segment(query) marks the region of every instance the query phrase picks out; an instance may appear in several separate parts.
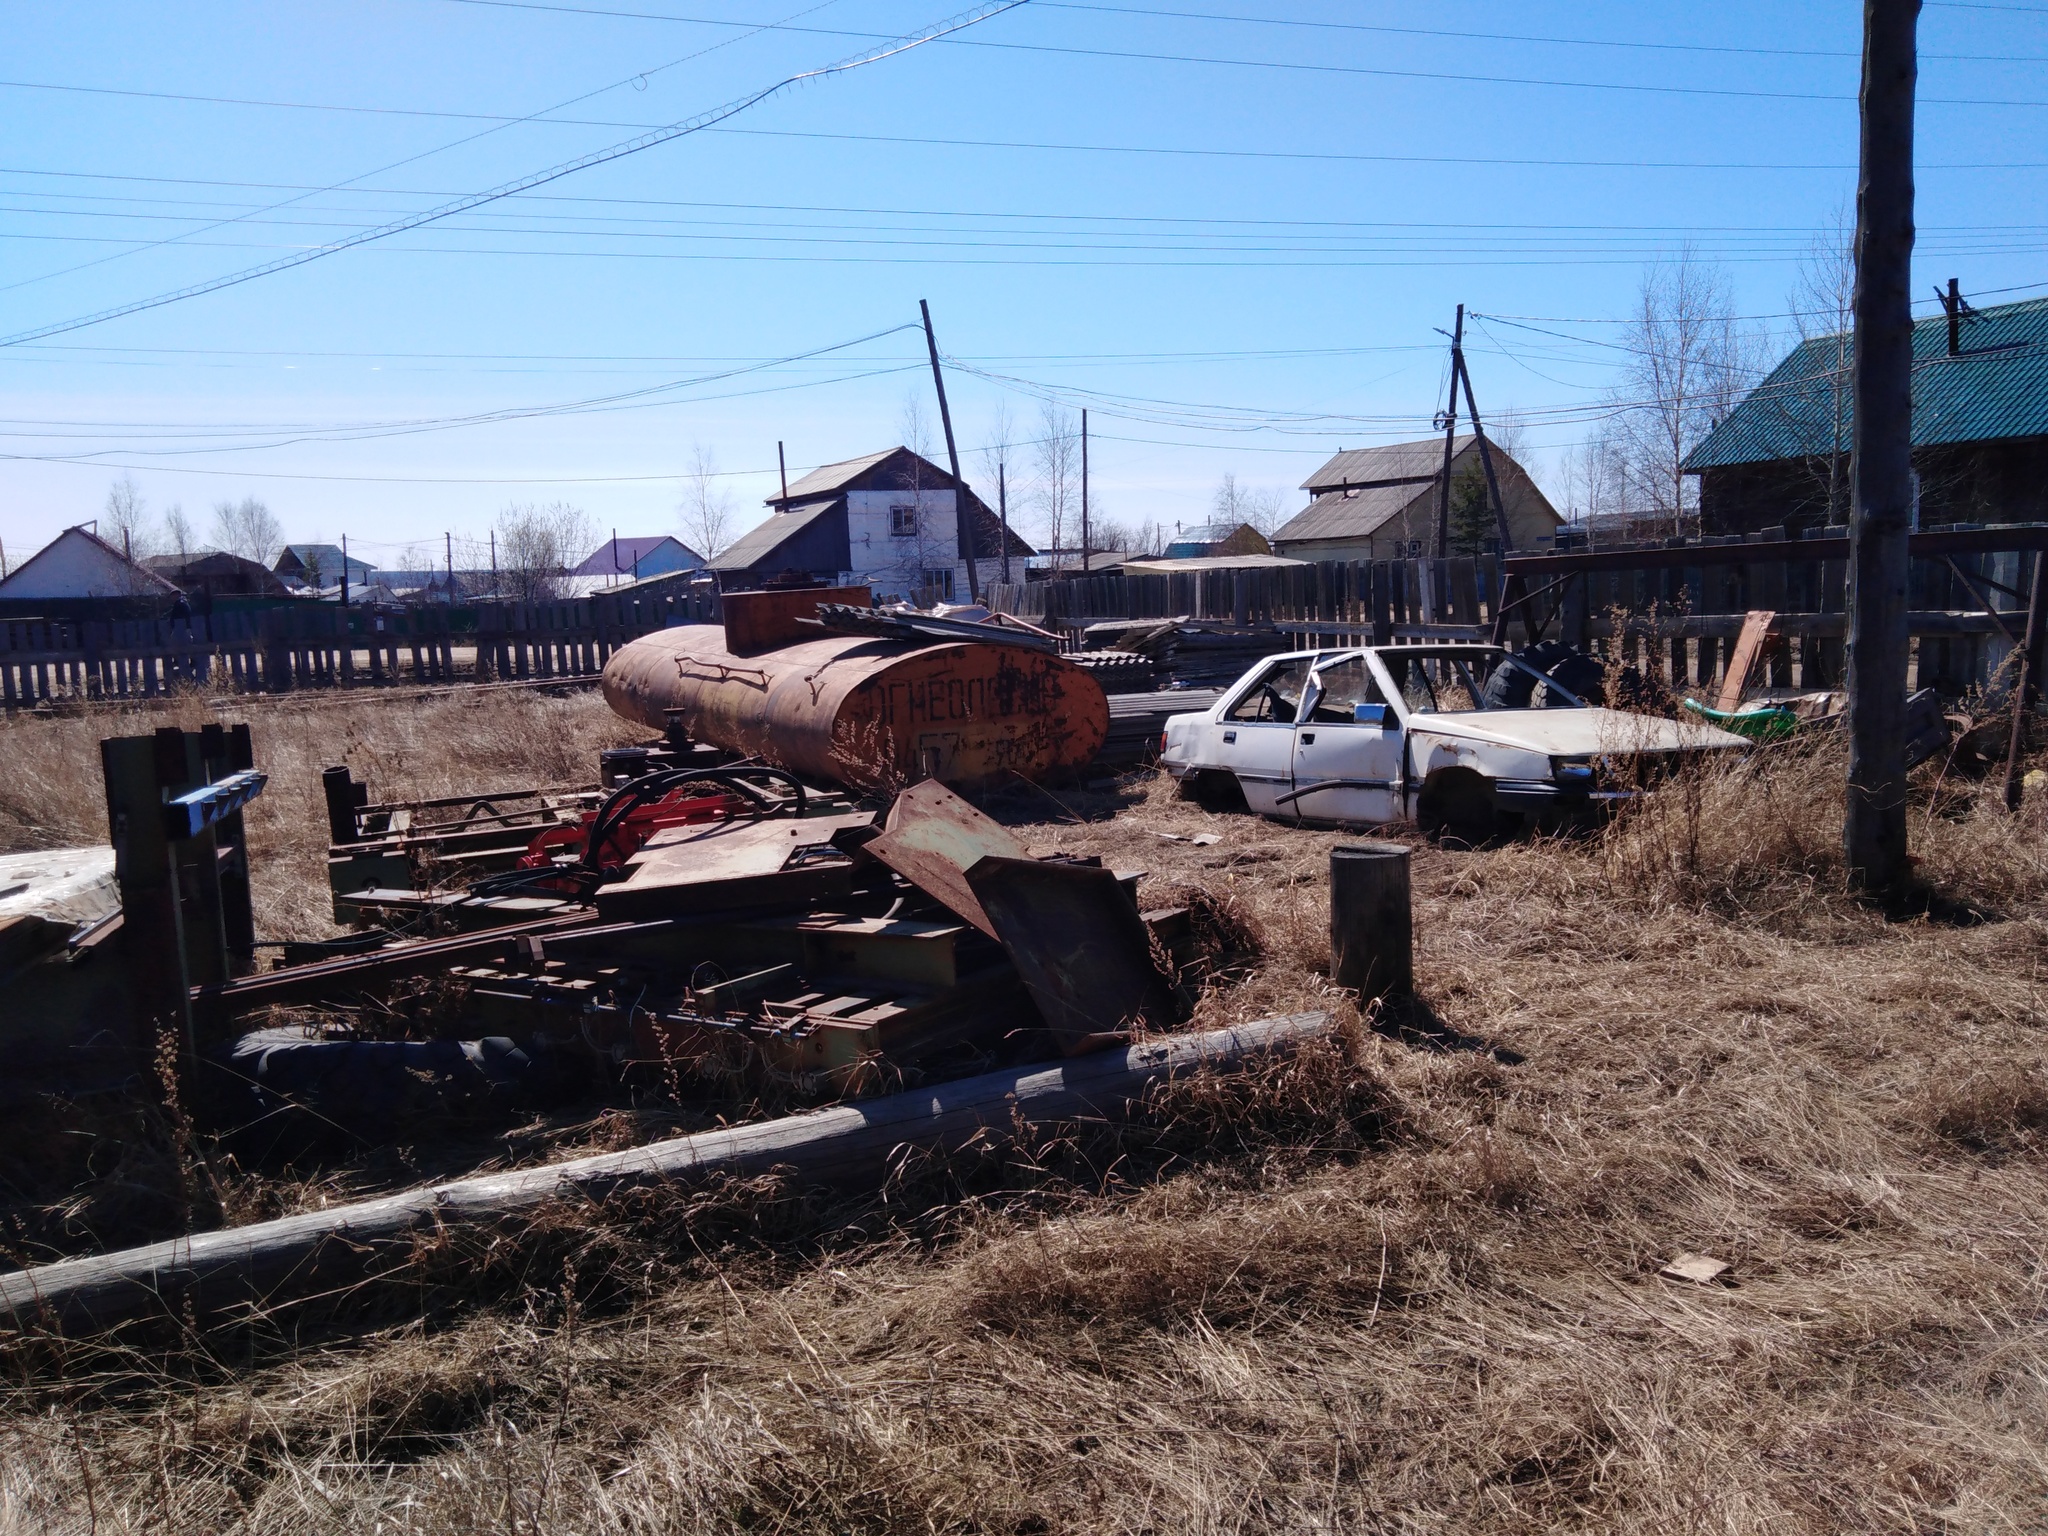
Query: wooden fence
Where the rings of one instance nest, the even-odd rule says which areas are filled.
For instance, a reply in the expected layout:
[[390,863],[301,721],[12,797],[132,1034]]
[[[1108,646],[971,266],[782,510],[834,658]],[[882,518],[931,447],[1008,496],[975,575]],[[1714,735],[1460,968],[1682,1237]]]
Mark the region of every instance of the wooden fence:
[[487,602],[458,607],[366,608],[308,602],[251,611],[151,621],[0,620],[0,706],[10,710],[58,701],[149,698],[183,688],[272,693],[302,688],[512,681],[587,676],[599,673],[616,648],[643,634],[675,624],[717,621],[719,597],[707,583],[649,587],[559,602]]
[[[1718,681],[1748,609],[1775,610],[1774,632],[1790,642],[1772,651],[1765,678],[1776,688],[1825,688],[1842,684],[1848,542],[1838,531],[1795,540],[1773,531],[1746,537],[1685,540],[1496,557],[1338,563],[1140,576],[1109,574],[990,588],[991,606],[1059,631],[1074,646],[1088,623],[1106,619],[1187,617],[1242,626],[1269,625],[1307,645],[1498,637],[1517,644],[1555,636],[1603,654],[1618,646],[1632,662],[1680,688],[1706,688]],[[2048,545],[2048,524],[1934,529],[1911,536],[1909,627],[1914,639],[1913,687],[1934,685],[1954,694],[1989,684],[2021,637],[2034,562]]]

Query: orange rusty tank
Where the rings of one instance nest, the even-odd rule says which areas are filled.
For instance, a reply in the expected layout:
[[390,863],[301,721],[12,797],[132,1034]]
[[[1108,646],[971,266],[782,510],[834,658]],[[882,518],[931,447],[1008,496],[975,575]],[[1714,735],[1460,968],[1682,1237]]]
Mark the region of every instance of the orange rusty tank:
[[924,643],[830,634],[753,655],[736,655],[720,625],[673,627],[641,637],[615,652],[602,674],[605,699],[618,714],[660,730],[673,723],[694,739],[756,756],[802,774],[868,788],[899,777],[934,777],[951,784],[982,784],[1014,773],[1033,780],[1090,762],[1107,734],[1108,706],[1103,690],[1091,675],[1047,651],[997,642]]

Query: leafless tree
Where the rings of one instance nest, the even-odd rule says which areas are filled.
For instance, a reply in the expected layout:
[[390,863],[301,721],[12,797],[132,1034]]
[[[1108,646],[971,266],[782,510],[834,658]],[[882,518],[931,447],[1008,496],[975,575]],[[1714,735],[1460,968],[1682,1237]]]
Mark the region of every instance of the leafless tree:
[[223,550],[243,556],[267,567],[274,563],[282,542],[282,528],[277,518],[261,500],[249,495],[239,502],[223,501],[214,506],[214,543]]
[[1284,492],[1274,487],[1253,487],[1240,483],[1233,472],[1224,472],[1212,499],[1212,507],[1216,521],[1233,525],[1248,524],[1269,539],[1288,519]]
[[1049,400],[1041,408],[1040,435],[1036,445],[1033,496],[1044,528],[1048,548],[1056,554],[1077,537],[1080,490],[1081,443],[1077,417]]
[[138,560],[158,552],[156,530],[147,510],[147,504],[131,476],[125,475],[110,485],[99,527],[100,537]]
[[1696,505],[1696,490],[1682,470],[1684,458],[1734,405],[1757,374],[1757,345],[1736,317],[1727,275],[1686,247],[1671,259],[1653,264],[1643,277],[1635,312],[1623,338],[1628,357],[1614,401],[1612,443],[1626,492],[1635,509],[1680,532]]
[[1602,537],[1623,538],[1626,533],[1616,526],[1626,506],[1626,493],[1616,445],[1611,435],[1602,433],[1577,445],[1567,454],[1564,469],[1568,520],[1584,529],[1590,540],[1597,543]]
[[180,503],[174,503],[166,512],[163,519],[164,539],[168,549],[183,558],[189,557],[193,552],[195,538],[192,526]]
[[498,562],[501,588],[515,600],[544,601],[557,597],[570,564],[580,560],[594,546],[595,536],[590,518],[580,508],[558,502],[543,506],[531,504],[509,506],[500,514],[497,525]]
[[1836,206],[1830,225],[1817,232],[1810,242],[1788,301],[1800,339],[1822,350],[1829,424],[1832,429],[1829,450],[1821,459],[1827,495],[1827,523],[1846,523],[1849,503],[1848,450],[1851,423],[1855,222],[1853,208],[1845,202]]
[[706,559],[713,558],[725,548],[732,536],[735,511],[730,493],[719,483],[714,456],[706,445],[697,442],[693,445],[691,466],[685,477],[683,500],[679,509],[684,541]]

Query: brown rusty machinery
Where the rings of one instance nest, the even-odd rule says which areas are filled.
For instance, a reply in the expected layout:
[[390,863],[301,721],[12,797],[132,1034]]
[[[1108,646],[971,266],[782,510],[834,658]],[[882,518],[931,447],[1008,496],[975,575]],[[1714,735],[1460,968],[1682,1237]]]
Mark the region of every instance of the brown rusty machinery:
[[962,785],[991,783],[1014,774],[1035,781],[1086,765],[1097,755],[1109,726],[1108,699],[1094,678],[1057,655],[1035,636],[988,626],[953,625],[957,641],[931,632],[894,633],[886,616],[865,617],[866,588],[727,595],[725,625],[677,627],[642,637],[615,653],[602,678],[607,703],[625,718],[789,768],[800,775],[866,788],[924,777]]

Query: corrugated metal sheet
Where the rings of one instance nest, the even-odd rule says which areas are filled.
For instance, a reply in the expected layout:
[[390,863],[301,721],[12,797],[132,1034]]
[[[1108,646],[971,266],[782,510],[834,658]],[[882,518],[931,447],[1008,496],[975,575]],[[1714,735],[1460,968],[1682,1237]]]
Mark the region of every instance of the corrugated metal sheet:
[[1274,534],[1274,546],[1284,548],[1288,543],[1337,538],[1362,538],[1370,536],[1420,498],[1429,496],[1434,488],[1431,479],[1350,491],[1332,491],[1321,495]]
[[[2048,299],[1984,308],[1962,326],[1960,357],[1947,355],[1947,318],[1938,315],[1915,324],[1913,441],[1916,447],[2048,435]],[[1684,467],[1690,471],[1849,452],[1852,424],[1847,374],[1851,354],[1845,338],[1827,337],[1802,342],[1688,457]]]
[[[1319,493],[1332,488],[1366,486],[1433,478],[1441,474],[1444,459],[1443,440],[1438,438],[1340,452],[1315,472],[1300,488]],[[1453,456],[1463,452],[1477,441],[1473,434],[1460,434],[1454,439]]]

